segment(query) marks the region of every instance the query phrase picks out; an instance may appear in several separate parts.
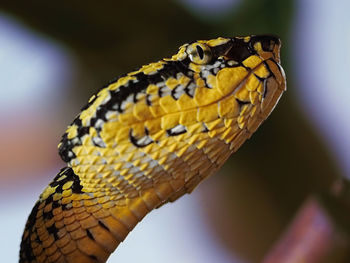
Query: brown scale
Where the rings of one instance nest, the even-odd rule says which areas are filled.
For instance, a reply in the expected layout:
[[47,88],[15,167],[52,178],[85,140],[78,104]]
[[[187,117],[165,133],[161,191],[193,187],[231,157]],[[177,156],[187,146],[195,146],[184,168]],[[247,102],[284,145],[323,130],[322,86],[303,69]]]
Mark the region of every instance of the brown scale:
[[20,253],[20,262],[104,262],[142,218],[151,211],[190,192],[203,180],[217,171],[223,164],[253,133],[272,111],[286,87],[285,77],[279,61],[280,40],[271,36],[244,37],[201,40],[183,45],[174,56],[144,66],[137,70],[116,79],[93,96],[80,114],[67,129],[59,146],[59,153],[68,166],[62,169],[40,196],[29,217],[23,234]]

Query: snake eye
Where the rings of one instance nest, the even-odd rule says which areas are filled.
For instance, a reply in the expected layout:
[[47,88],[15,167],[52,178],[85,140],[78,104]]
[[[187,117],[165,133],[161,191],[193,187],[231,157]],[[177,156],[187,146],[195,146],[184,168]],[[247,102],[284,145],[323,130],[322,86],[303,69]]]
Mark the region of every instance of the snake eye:
[[190,44],[187,48],[187,54],[188,54],[191,61],[196,64],[204,64],[209,63],[212,57],[212,53],[210,47],[202,43],[201,43],[195,42],[197,43]]

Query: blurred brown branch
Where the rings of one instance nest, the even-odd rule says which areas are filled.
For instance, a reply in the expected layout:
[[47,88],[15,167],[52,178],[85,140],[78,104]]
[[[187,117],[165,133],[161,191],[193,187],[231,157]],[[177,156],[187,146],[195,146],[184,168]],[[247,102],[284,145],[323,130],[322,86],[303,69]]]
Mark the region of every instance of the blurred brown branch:
[[299,211],[289,228],[264,259],[263,263],[277,263],[281,262],[290,263],[304,262],[313,263],[317,263],[350,262],[350,255],[349,251],[350,247],[350,221],[349,206],[336,197],[328,195],[324,195],[320,197],[312,197],[308,199]]

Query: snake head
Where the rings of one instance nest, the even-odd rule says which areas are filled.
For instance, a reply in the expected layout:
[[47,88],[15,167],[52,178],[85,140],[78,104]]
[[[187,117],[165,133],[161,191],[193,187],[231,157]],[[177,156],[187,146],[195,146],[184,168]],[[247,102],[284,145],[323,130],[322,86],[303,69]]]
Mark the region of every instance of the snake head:
[[[267,117],[277,103],[286,86],[284,73],[280,63],[280,40],[272,36],[248,36],[244,37],[225,38],[221,37],[209,40],[199,40],[182,45],[173,56],[143,66],[112,81],[93,96],[83,110],[68,128],[59,147],[61,158],[73,167],[77,173],[84,174],[91,163],[95,163],[96,169],[89,168],[89,177],[95,177],[100,173],[114,171],[121,165],[127,167],[123,173],[128,173],[129,169],[141,169],[143,174],[152,174],[155,163],[162,168],[162,162],[168,163],[166,167],[172,167],[172,163],[182,161],[189,152],[202,152],[204,158],[215,148],[213,155],[208,162],[213,171],[217,170],[231,153],[237,150],[240,146],[258,127]],[[144,170],[138,167],[134,168],[133,158],[145,158],[141,163],[154,159],[153,163]],[[163,159],[155,161],[159,157],[153,156],[153,152],[164,154]],[[125,160],[125,152],[131,153],[129,157]],[[190,174],[199,172],[194,167]],[[202,174],[212,174],[208,169]],[[176,173],[183,173],[183,169],[179,169]]]
[[[212,110],[203,111],[204,119],[215,119],[216,115],[224,119],[229,119],[236,118],[236,122],[241,129],[245,129],[250,133],[254,132],[262,121],[267,118],[278,101],[282,93],[286,88],[285,75],[283,69],[280,65],[280,50],[281,44],[280,39],[274,36],[263,35],[261,36],[254,36],[227,38],[220,37],[215,39],[207,40],[198,40],[181,46],[178,53],[169,60],[181,61],[189,70],[188,74],[193,76],[194,84],[188,92],[192,95],[197,106],[207,108],[211,106]],[[216,110],[213,109],[217,106]]]

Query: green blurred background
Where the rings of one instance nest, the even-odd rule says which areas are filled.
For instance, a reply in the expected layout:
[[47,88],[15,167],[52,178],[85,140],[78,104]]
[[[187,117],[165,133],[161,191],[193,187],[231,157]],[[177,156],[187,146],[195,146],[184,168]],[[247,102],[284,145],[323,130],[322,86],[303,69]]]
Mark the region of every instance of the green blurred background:
[[234,0],[124,1],[62,1],[54,3],[40,0],[23,2],[1,0],[0,5],[0,74],[2,81],[0,92],[1,149],[0,156],[1,237],[0,247],[7,248],[2,254],[6,262],[16,262],[21,233],[27,216],[41,190],[64,164],[58,157],[56,146],[66,127],[93,93],[110,79],[144,64],[173,54],[179,45],[192,40],[229,36],[260,34],[272,34],[280,36],[282,43],[282,63],[287,75],[288,90],[268,120],[244,146],[232,157],[218,174],[202,183],[194,193],[149,215],[131,234],[108,262],[137,262],[141,257],[144,262],[259,262],[287,226],[306,197],[314,193],[326,192],[337,178],[350,172],[346,159],[350,141],[344,138],[350,129],[346,123],[346,109],[349,93],[346,88],[346,73],[350,73],[344,59],[349,57],[350,21],[345,12],[350,6],[345,0],[336,4],[325,1]]

